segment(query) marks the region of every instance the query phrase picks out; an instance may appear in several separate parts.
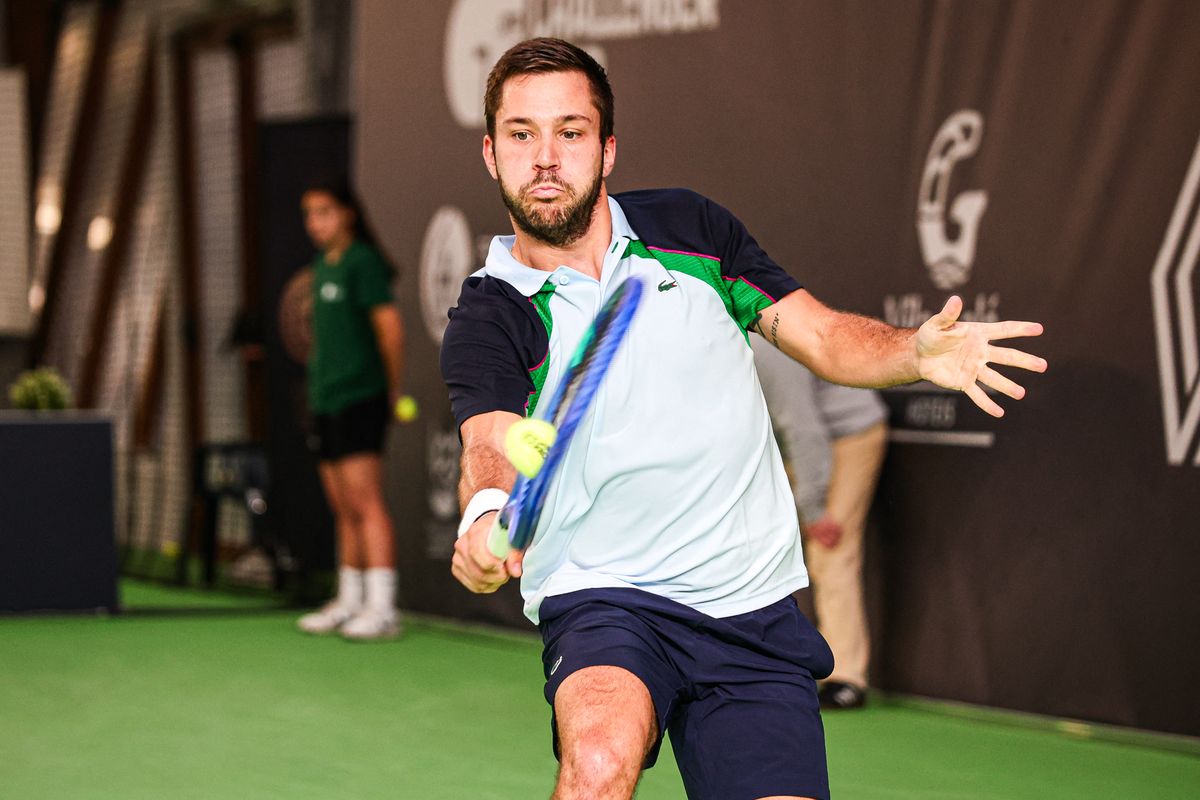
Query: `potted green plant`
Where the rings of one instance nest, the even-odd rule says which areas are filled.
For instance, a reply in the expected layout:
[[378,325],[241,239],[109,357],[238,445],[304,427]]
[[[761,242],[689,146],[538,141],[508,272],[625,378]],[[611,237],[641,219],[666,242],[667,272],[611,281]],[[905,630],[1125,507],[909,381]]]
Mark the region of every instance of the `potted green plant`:
[[13,407],[19,409],[40,411],[68,409],[72,407],[72,395],[70,387],[61,374],[51,367],[42,367],[21,373],[9,388],[9,399]]

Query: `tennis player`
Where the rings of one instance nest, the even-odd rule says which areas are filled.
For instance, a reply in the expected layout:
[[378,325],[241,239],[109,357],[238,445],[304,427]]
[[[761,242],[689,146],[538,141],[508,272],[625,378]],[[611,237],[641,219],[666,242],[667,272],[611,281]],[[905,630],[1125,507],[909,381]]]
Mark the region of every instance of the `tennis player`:
[[[755,370],[747,332],[755,332],[823,377],[849,385],[882,386],[925,379],[961,391],[995,417],[1003,413],[983,385],[1019,400],[1025,389],[992,369],[988,362],[1043,372],[1043,359],[988,343],[992,340],[1041,334],[1037,323],[960,323],[961,300],[953,298],[917,331],[826,308],[769,258],[736,218],[717,204],[688,190],[653,190],[609,195],[604,184],[616,161],[612,92],[603,69],[582,49],[557,39],[532,39],[514,46],[493,66],[486,88],[483,157],[509,211],[515,235],[494,238],[484,268],[467,279],[445,334],[441,364],[463,440],[461,499],[464,513],[451,571],[472,592],[490,592],[519,575],[526,615],[540,627],[556,754],[561,762],[554,799],[631,798],[641,770],[653,764],[667,730],[690,799],[828,798],[824,738],[814,681],[832,671],[831,651],[790,597],[808,581],[801,553],[796,513]],[[566,458],[529,550],[498,561],[486,548],[487,533],[516,476],[504,455],[504,433],[552,390],[583,332],[609,292],[631,274],[647,283],[641,310]]]

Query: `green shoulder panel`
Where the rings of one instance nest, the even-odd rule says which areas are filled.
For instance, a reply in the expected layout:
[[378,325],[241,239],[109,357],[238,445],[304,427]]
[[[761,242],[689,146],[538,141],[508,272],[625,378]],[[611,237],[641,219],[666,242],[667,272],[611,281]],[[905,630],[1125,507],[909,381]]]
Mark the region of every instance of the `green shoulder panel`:
[[733,281],[725,278],[721,272],[720,260],[714,257],[678,252],[646,247],[640,240],[631,240],[623,257],[632,255],[656,260],[670,271],[683,273],[700,280],[712,287],[722,301],[729,315],[742,331],[748,343],[748,330],[757,320],[762,310],[774,302],[771,298],[750,284],[740,280]]

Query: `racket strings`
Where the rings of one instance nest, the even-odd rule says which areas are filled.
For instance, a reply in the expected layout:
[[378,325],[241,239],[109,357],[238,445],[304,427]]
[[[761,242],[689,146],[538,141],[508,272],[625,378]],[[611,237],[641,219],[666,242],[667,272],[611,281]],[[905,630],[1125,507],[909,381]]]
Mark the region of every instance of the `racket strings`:
[[642,286],[640,280],[631,277],[620,285],[598,314],[585,347],[580,348],[557,397],[553,415],[559,423],[557,437],[539,473],[522,486],[515,507],[515,527],[510,527],[510,541],[515,549],[523,549],[532,540],[550,484],[576,430],[586,415],[620,344],[624,339],[641,298]]

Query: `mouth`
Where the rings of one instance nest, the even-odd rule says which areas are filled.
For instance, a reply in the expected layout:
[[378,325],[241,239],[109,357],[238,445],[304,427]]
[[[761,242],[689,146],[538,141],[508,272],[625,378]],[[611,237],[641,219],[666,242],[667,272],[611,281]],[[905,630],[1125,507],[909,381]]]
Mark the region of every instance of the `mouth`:
[[558,196],[564,193],[563,188],[555,184],[542,184],[528,190],[527,194],[532,197],[538,199],[550,199]]

